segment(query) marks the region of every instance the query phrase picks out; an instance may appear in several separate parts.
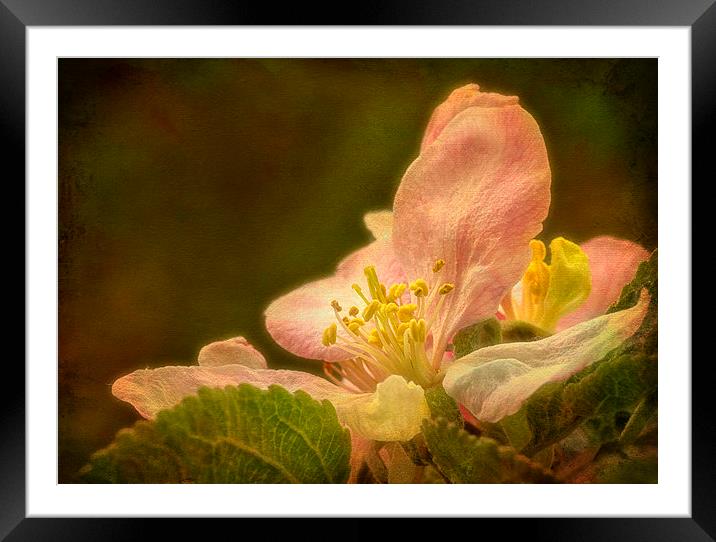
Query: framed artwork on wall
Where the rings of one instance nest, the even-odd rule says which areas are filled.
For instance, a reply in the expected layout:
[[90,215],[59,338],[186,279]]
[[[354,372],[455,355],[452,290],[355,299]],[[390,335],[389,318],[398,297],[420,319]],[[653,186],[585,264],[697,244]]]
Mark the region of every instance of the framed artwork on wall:
[[218,7],[158,4],[149,12],[111,4],[6,3],[3,14],[8,148],[26,182],[26,376],[25,395],[10,396],[3,448],[3,536],[19,540],[51,536],[73,539],[134,530],[137,517],[530,517],[509,529],[535,529],[535,522],[548,522],[551,540],[621,538],[708,540],[714,531],[712,441],[704,390],[709,370],[691,363],[691,178],[706,161],[700,130],[709,127],[715,11],[707,2],[654,11],[635,2],[601,10],[573,5],[565,13],[556,2],[528,21],[524,10],[461,6],[424,11],[405,6],[358,14],[356,21],[281,21]]

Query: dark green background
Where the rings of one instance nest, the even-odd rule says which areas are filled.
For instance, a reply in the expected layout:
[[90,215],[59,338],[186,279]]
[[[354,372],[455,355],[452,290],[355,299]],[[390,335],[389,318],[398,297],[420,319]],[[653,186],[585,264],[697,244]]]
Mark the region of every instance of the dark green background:
[[657,64],[655,59],[441,59],[353,60],[240,59],[125,60],[63,59],[59,61],[60,221],[59,482],[70,482],[92,451],[109,443],[114,433],[138,419],[132,407],[111,397],[110,387],[115,378],[139,368],[194,363],[199,347],[211,341],[243,334],[265,354],[271,367],[320,369],[320,364],[302,361],[274,345],[263,327],[262,311],[275,297],[311,279],[330,273],[339,258],[370,240],[361,220],[366,210],[389,207],[401,175],[416,154],[430,112],[457,86],[474,81],[487,90],[516,95],[538,121],[546,140],[553,174],[552,203],[543,238],[564,235],[576,241],[607,233],[638,241],[651,250],[656,245],[656,190]]

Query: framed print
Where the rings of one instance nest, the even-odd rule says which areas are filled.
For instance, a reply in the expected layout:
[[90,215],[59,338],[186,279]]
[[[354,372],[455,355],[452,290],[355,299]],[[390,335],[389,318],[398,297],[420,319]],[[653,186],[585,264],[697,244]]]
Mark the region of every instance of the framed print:
[[95,537],[130,527],[135,517],[397,517],[532,518],[512,528],[535,530],[535,522],[549,522],[549,539],[712,539],[713,440],[705,393],[708,369],[691,362],[691,174],[706,162],[699,130],[709,127],[715,8],[695,3],[658,12],[636,3],[566,18],[555,2],[527,22],[524,10],[438,9],[430,16],[411,8],[357,14],[364,26],[303,26],[241,26],[272,20],[185,4],[144,14],[115,6],[58,10],[28,3],[3,9],[8,146],[26,180],[26,396],[10,395],[2,467],[5,477],[2,533],[12,539]]

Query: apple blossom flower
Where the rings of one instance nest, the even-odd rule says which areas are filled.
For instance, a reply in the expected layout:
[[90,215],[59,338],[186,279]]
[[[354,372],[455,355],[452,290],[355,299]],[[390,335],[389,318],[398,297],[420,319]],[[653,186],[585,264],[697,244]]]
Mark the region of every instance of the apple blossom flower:
[[[335,275],[305,285],[274,302],[266,311],[266,326],[276,341],[288,350],[303,357],[325,360],[328,378],[347,389],[370,390],[388,374],[398,374],[426,388],[442,382],[447,392],[474,414],[491,422],[516,411],[528,396],[546,382],[565,379],[604,356],[638,330],[650,300],[645,291],[636,307],[600,318],[591,318],[606,310],[633,275],[639,262],[646,258],[646,251],[631,242],[599,237],[582,248],[560,237],[550,242],[551,262],[545,265],[546,246],[535,239],[549,206],[550,173],[543,139],[533,118],[519,106],[517,98],[481,93],[475,84],[457,89],[433,114],[421,146],[421,153],[403,177],[392,210],[368,213],[364,222],[377,240],[348,259],[369,262],[363,270],[369,289],[363,290],[359,282],[360,267],[340,265]],[[580,321],[574,318],[575,311],[586,322],[570,331],[536,343],[515,343],[481,350],[451,364],[448,348],[452,336],[461,329],[494,314],[502,298],[506,313],[543,327],[549,333]],[[329,321],[328,300],[332,300],[334,321]],[[592,266],[586,250],[597,256]],[[508,350],[513,357],[502,358]],[[592,273],[597,280],[593,289]]]
[[[195,367],[177,366],[137,371],[114,382],[113,394],[133,404],[142,415],[151,417],[203,386],[222,386],[247,382],[261,387],[277,383],[290,391],[302,389],[318,399],[330,399],[341,418],[357,434],[376,441],[407,440],[420,431],[420,421],[428,415],[423,388],[440,383],[442,359],[452,333],[493,312],[507,289],[517,281],[529,259],[528,243],[540,230],[549,206],[550,172],[545,145],[536,122],[517,102],[517,98],[479,92],[476,84],[456,90],[434,113],[421,146],[421,153],[405,174],[394,203],[395,220],[390,233],[342,260],[333,276],[306,285],[276,300],[266,310],[266,325],[273,337],[285,348],[304,357],[327,361],[330,382],[305,372],[273,370],[256,365],[258,356],[245,354],[252,347],[240,340],[207,346]],[[380,215],[372,215],[366,220],[375,231],[382,227]]]
[[[272,302],[265,312],[267,330],[282,347],[301,357],[323,361],[327,380],[308,373],[269,369],[261,355],[240,338],[208,345],[199,355],[199,364],[136,371],[115,381],[112,392],[150,418],[204,386],[218,387],[248,383],[263,388],[275,383],[291,391],[302,389],[315,398],[329,400],[355,437],[368,440],[391,441],[407,440],[419,432],[422,420],[429,415],[423,389],[444,383],[446,391],[475,414],[491,419],[515,408],[543,382],[565,378],[598,359],[637,330],[649,302],[646,294],[634,308],[587,320],[540,342],[507,344],[483,349],[452,362],[449,344],[456,331],[495,314],[501,302],[536,259],[534,238],[539,234],[550,204],[550,171],[545,144],[537,124],[516,98],[480,92],[478,85],[468,85],[453,92],[432,114],[419,155],[404,174],[394,200],[393,212],[370,212],[364,219],[376,240],[341,261],[333,275],[306,284]],[[601,304],[583,313],[588,319]],[[560,242],[558,250],[572,248]]]
[[394,201],[393,212],[368,213],[364,221],[377,240],[348,257],[337,268],[335,275],[306,284],[274,301],[266,311],[266,328],[281,346],[300,357],[324,360],[328,378],[347,389],[369,391],[388,375],[397,374],[425,388],[439,384],[451,338],[460,329],[494,314],[505,292],[519,280],[530,259],[529,242],[540,232],[549,207],[551,174],[544,140],[535,119],[519,105],[517,97],[480,92],[478,85],[468,85],[454,91],[446,101],[436,108],[429,122],[419,154],[403,176]]

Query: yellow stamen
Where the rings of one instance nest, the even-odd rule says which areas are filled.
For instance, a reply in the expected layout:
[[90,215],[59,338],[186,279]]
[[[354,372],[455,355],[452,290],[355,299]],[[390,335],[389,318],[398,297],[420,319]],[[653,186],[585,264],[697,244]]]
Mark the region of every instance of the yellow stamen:
[[361,288],[358,284],[354,283],[353,285],[352,283],[352,288],[361,298],[366,304],[370,303],[363,293]]
[[404,334],[409,328],[410,327],[408,323],[401,323],[396,330],[396,334],[402,342],[402,339]]
[[381,302],[374,300],[363,310],[363,318],[367,321],[371,320],[376,312],[381,306]]
[[421,343],[425,341],[426,337],[426,323],[424,319],[416,320],[414,319],[410,321],[410,331],[414,341]]
[[394,301],[401,298],[407,287],[407,285],[403,283],[400,283],[391,285],[388,291],[388,301]]
[[322,340],[322,344],[325,346],[329,346],[335,344],[337,339],[337,327],[335,323],[333,323],[326,328],[323,333]]
[[366,267],[364,271],[372,298],[379,300],[384,303],[387,301],[385,293],[385,286],[380,283],[377,274],[375,267],[371,265]]
[[543,262],[546,255],[546,248],[543,242],[537,240],[533,240],[529,242],[532,253],[532,259],[524,275],[522,284],[523,290],[522,310],[524,319],[531,322],[536,322],[541,320],[544,309],[544,300],[546,296],[550,281],[550,275],[548,266]]
[[580,306],[589,295],[591,288],[591,277],[588,258],[579,246],[559,236],[550,243],[551,262],[548,266],[544,261],[547,251],[544,243],[538,240],[532,240],[529,245],[532,253],[532,258],[521,281],[522,300],[512,299],[510,293],[503,302],[503,309],[508,317],[527,321],[550,332],[554,330],[560,318]]
[[427,283],[424,279],[417,279],[410,284],[410,288],[414,293],[417,297],[422,297],[427,296],[429,291],[429,287]]
[[398,312],[398,317],[401,322],[406,322],[410,321],[413,317],[413,313],[418,309],[417,305],[410,303],[411,304],[406,304],[399,307]]
[[438,293],[441,295],[444,295],[452,291],[455,287],[455,285],[451,283],[444,283],[439,289]]
[[[338,363],[327,373],[332,382],[342,386],[363,391],[372,389],[390,374],[397,374],[424,387],[433,386],[440,378],[439,368],[445,348],[444,329],[434,330],[432,326],[445,302],[445,295],[454,289],[454,284],[444,282],[431,285],[424,279],[418,278],[412,282],[391,284],[388,288],[380,281],[374,266],[370,265],[363,269],[369,290],[365,292],[357,283],[351,286],[366,305],[361,307],[350,304],[345,313],[336,299],[331,302],[340,332],[335,324],[324,331],[322,342],[326,345],[335,344],[345,352],[346,358]],[[445,260],[436,260],[432,269],[437,274],[445,265]],[[412,304],[403,297],[409,288],[414,296]]]

